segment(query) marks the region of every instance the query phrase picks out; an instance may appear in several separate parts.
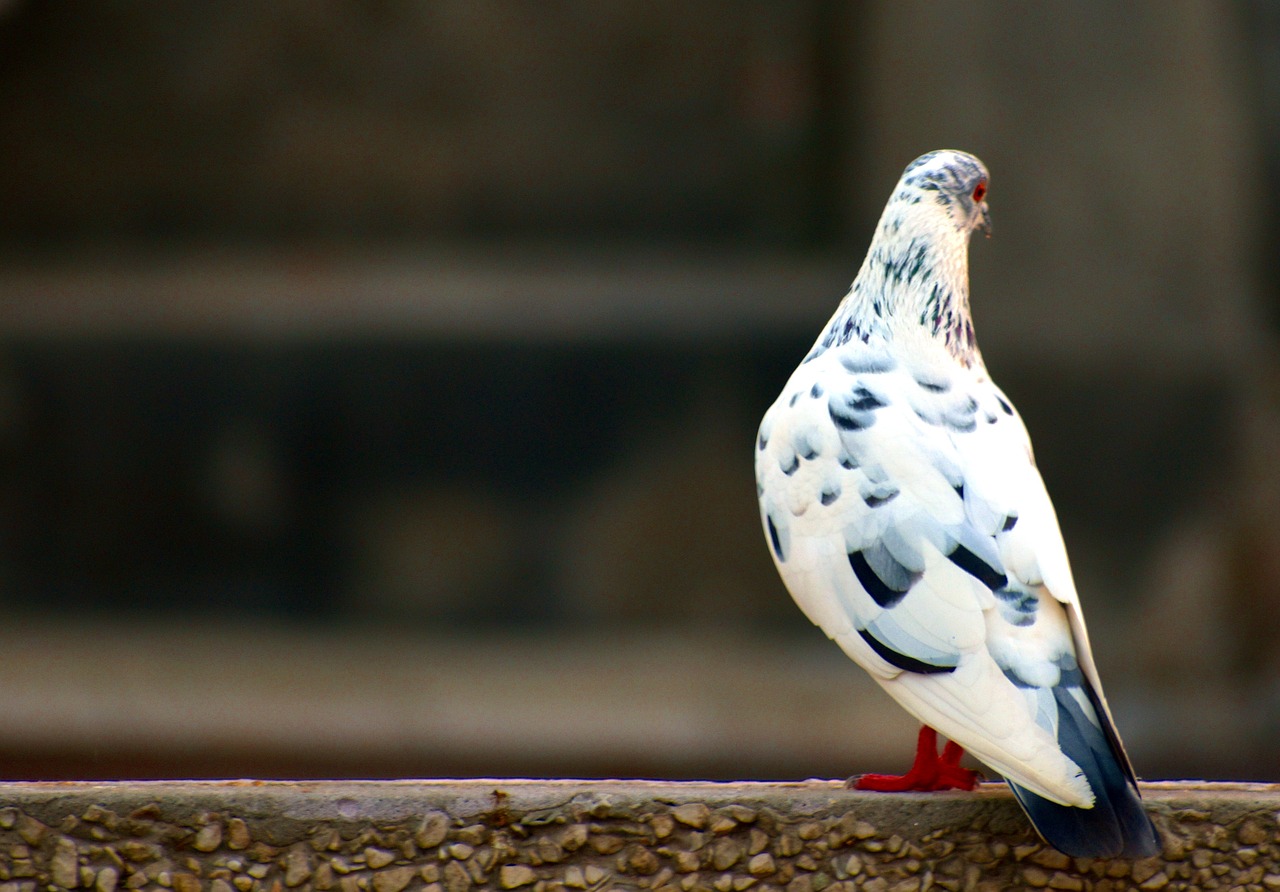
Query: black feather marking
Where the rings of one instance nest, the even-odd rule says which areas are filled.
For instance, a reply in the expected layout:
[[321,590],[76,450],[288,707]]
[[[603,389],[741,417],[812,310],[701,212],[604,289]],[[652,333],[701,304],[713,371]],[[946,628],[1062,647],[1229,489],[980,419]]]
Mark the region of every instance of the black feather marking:
[[814,383],[810,390],[810,396],[814,398],[820,397],[823,393],[823,389],[820,383]]
[[859,582],[871,598],[881,607],[890,608],[899,603],[920,578],[921,574],[909,571],[885,552],[876,556],[877,562],[882,565],[879,571],[871,566],[866,549],[849,554],[848,560]]
[[[858,322],[854,317],[837,315],[833,320],[831,326],[820,343],[823,350],[835,346],[841,346],[852,341],[855,337],[865,344],[870,340],[870,331],[860,326]],[[815,349],[810,358],[821,354]]]
[[800,392],[796,391],[790,398],[788,404],[789,407],[794,407],[800,396]]
[[859,465],[853,458],[846,453],[842,453],[838,460],[839,465],[846,470],[851,470],[856,469]]
[[952,672],[956,670],[956,665],[940,665],[928,663],[901,653],[891,648],[876,638],[867,629],[858,629],[859,633],[876,654],[892,665],[902,670],[924,674],[935,674]]
[[1002,532],[1007,532],[1012,530],[1015,526],[1018,520],[1018,515],[1007,515],[1002,526]]
[[766,516],[766,523],[772,548],[779,562],[785,562],[786,558],[781,545],[779,533],[772,516]]
[[846,401],[849,407],[858,411],[873,411],[886,405],[884,401],[863,386],[859,385],[854,390],[851,395]]
[[875,411],[889,404],[859,383],[848,396],[841,398],[833,394],[828,401],[829,414],[836,426],[842,430],[849,431],[861,430],[871,426],[875,420]]
[[[1134,779],[1116,735],[1094,690],[1079,672],[1063,672],[1063,682],[1052,691],[1058,708],[1058,740],[1062,751],[1080,767],[1095,796],[1094,806],[1087,810],[1053,803],[1010,781],[1010,787],[1040,834],[1056,848],[1071,857],[1112,857],[1141,858],[1158,854],[1161,848],[1156,829],[1143,809]],[[1102,728],[1095,724],[1070,693],[1072,687],[1082,688]]]
[[1008,612],[1002,611],[1001,614],[1007,621],[1016,626],[1025,627],[1034,624],[1039,605],[1039,597],[1034,592],[1007,588],[994,589],[994,595],[1008,608]]
[[862,551],[852,552],[848,557],[849,562],[858,580],[864,589],[873,600],[882,607],[891,607],[898,603],[906,593],[891,589],[872,571]]
[[911,265],[906,270],[906,279],[910,280],[919,274],[926,261],[928,255],[927,246],[920,244],[910,256]]
[[847,431],[855,431],[864,429],[874,423],[874,416],[869,414],[865,415],[856,415],[840,409],[832,402],[829,406],[829,413],[832,420],[839,429]]
[[793,448],[802,460],[812,460],[819,456],[819,451],[813,444],[808,433],[800,433],[795,436],[792,443]]
[[794,474],[799,467],[799,459],[793,452],[787,461],[780,462],[780,468],[785,475],[790,476]]
[[758,450],[763,451],[767,446],[769,438],[762,432],[758,436]]
[[1012,407],[1006,399],[1001,396],[997,395],[997,399],[1003,411],[1008,415],[1012,416],[1014,412]]
[[916,416],[927,424],[946,427],[951,430],[960,433],[972,432],[976,427],[976,417],[977,403],[971,395],[965,395],[962,402],[957,396],[946,405],[939,406],[935,400],[922,405],[913,406]]
[[841,494],[841,489],[838,487],[825,487],[820,494],[820,501],[822,505],[826,506],[831,504],[837,500]]
[[917,377],[915,382],[924,389],[934,393],[942,393],[946,392],[950,389],[951,385],[950,381],[945,381],[938,382],[925,380],[921,378]]
[[864,496],[864,501],[867,506],[871,508],[876,508],[891,501],[899,495],[899,490],[893,489],[886,493],[882,489]]
[[1005,588],[1008,582],[1007,576],[1002,572],[990,566],[967,548],[958,544],[948,557],[956,566],[973,576],[993,591]]
[[1005,666],[1000,666],[1001,670],[1007,680],[1011,682],[1017,688],[1026,690],[1038,688],[1037,686],[1025,680],[1020,676],[1012,668]]

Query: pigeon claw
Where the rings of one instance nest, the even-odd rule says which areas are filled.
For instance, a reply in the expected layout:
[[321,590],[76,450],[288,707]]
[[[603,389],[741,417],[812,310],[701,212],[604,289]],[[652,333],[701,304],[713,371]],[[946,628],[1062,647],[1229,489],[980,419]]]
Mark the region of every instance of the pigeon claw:
[[937,750],[937,731],[925,725],[920,731],[915,761],[910,770],[903,775],[865,774],[852,777],[846,783],[846,788],[882,792],[929,792],[955,789],[969,791],[974,790],[981,777],[979,772],[959,766],[964,750],[951,740],[947,742],[940,757]]

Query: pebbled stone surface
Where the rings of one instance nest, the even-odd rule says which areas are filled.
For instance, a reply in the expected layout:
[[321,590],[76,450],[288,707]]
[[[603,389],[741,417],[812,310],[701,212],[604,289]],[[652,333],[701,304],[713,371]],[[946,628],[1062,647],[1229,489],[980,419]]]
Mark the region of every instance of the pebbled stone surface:
[[1181,783],[1144,784],[1144,795],[1164,838],[1163,856],[1135,861],[1070,858],[1039,842],[1003,785],[983,784],[976,793],[878,794],[845,790],[839,782],[727,783],[492,779],[455,781],[0,783],[0,892],[122,892],[470,892],[481,889],[557,892],[564,890],[650,889],[671,892],[814,892],[1041,889],[1094,890],[1280,889],[1280,785]]

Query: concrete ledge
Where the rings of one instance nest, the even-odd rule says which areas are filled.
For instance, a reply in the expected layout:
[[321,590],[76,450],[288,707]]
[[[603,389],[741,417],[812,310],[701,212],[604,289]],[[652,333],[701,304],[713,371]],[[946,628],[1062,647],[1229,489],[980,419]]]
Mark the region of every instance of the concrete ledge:
[[1144,793],[1165,839],[1163,856],[1134,862],[1068,858],[1039,842],[1003,785],[985,784],[975,794],[871,794],[844,790],[838,782],[744,783],[597,781],[469,780],[465,781],[41,783],[0,783],[0,892],[70,889],[159,892],[463,892],[475,888],[551,890],[635,888],[725,892],[786,889],[790,892],[985,890],[1037,887],[1065,890],[1280,888],[1280,785],[1167,783],[1145,785]]

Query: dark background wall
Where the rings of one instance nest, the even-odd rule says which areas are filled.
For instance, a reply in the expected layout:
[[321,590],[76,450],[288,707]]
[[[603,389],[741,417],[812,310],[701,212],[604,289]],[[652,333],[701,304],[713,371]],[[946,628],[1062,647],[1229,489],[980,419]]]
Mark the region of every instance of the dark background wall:
[[988,366],[1026,416],[1071,549],[1107,684],[1141,772],[1280,778],[1265,739],[1280,723],[1280,542],[1272,516],[1280,501],[1274,204],[1280,117],[1280,19],[1268,3],[1005,4],[685,2],[72,3],[13,0],[0,6],[0,514],[0,728],[0,774],[33,776],[502,773],[796,776],[892,767],[910,744],[910,724],[801,618],[769,565],[752,500],[750,443],[758,419],[847,286],[898,171],[917,154],[946,145],[975,151],[992,169],[996,239],[973,246],[975,316]]

